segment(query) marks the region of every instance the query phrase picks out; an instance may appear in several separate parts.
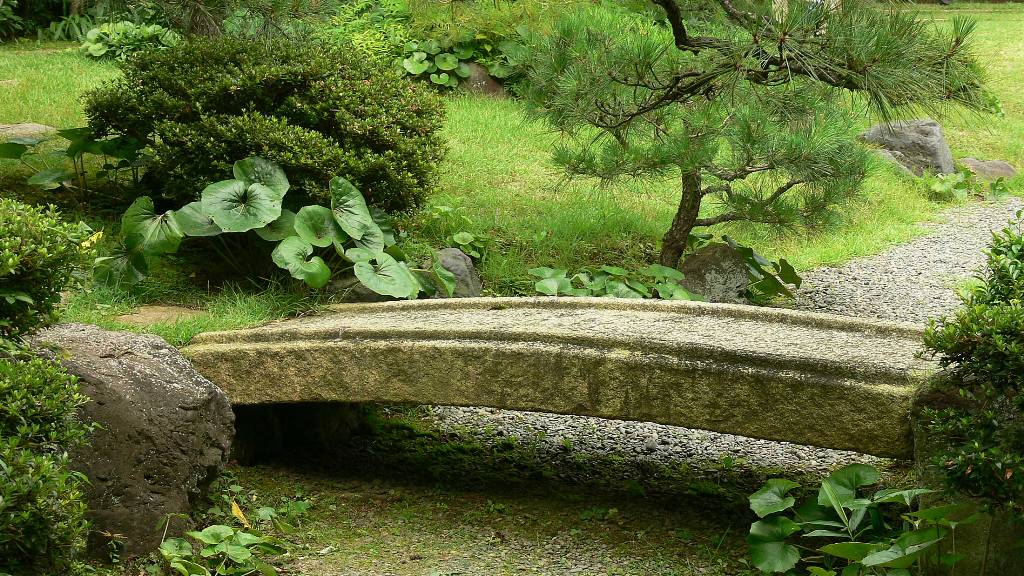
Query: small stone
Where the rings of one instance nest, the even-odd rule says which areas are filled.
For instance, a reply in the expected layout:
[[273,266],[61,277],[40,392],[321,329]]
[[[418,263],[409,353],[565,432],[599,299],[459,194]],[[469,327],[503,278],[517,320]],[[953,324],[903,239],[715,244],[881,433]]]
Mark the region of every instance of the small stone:
[[470,93],[481,94],[494,97],[503,98],[507,95],[505,88],[498,80],[491,76],[485,67],[476,63],[469,63],[470,76],[462,80],[459,86]]
[[749,285],[746,265],[741,255],[728,245],[723,243],[712,243],[702,248],[684,260],[680,268],[685,277],[680,283],[688,290],[702,296],[710,302],[723,303],[746,303],[744,295]]
[[891,157],[919,176],[927,171],[937,174],[947,174],[955,171],[952,153],[946,141],[941,127],[936,121],[929,119],[917,119],[876,125],[859,135],[860,140],[876,145],[890,152]]
[[[440,265],[454,275],[456,279],[456,284],[452,297],[457,298],[479,297],[482,293],[482,283],[471,258],[458,248],[445,248],[435,252],[435,258]],[[429,263],[425,263],[423,268],[430,268]],[[438,297],[445,297],[439,292]]]
[[1010,178],[1015,177],[1018,173],[1014,166],[1002,160],[991,160],[985,161],[976,159],[972,157],[965,157],[959,161],[968,169],[981,179],[993,181],[999,178]]
[[39,138],[47,137],[56,132],[56,128],[46,125],[34,123],[21,123],[17,124],[0,124],[0,142],[4,142],[16,138],[32,137]]

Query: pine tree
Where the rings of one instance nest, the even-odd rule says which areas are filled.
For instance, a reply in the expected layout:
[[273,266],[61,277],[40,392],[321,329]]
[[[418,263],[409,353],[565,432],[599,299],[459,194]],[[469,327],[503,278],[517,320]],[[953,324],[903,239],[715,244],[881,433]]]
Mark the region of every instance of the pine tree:
[[869,167],[868,152],[854,140],[855,115],[872,114],[888,119],[912,112],[936,112],[950,104],[983,111],[990,103],[981,68],[969,50],[973,21],[954,19],[951,30],[942,30],[907,11],[885,9],[868,0],[845,0],[829,3],[800,0],[693,0],[690,5],[671,0],[652,0],[660,7],[658,19],[634,11],[593,8],[561,17],[550,30],[530,38],[529,77],[522,92],[534,109],[566,134],[553,156],[570,176],[595,176],[602,179],[678,177],[680,196],[677,212],[662,242],[660,263],[676,267],[694,229],[740,220],[786,227],[811,226],[830,220],[846,200],[856,195]]

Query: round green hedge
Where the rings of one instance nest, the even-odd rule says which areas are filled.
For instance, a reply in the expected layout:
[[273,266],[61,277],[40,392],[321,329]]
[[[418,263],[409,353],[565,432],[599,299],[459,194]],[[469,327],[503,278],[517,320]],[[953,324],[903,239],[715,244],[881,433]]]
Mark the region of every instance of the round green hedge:
[[49,321],[62,292],[82,258],[80,247],[82,231],[78,226],[64,222],[54,207],[40,207],[27,205],[11,199],[0,198],[0,338],[15,338]]
[[427,88],[399,76],[385,64],[369,61],[350,50],[320,42],[259,42],[221,37],[213,39],[194,39],[173,48],[136,55],[123,68],[123,75],[86,95],[86,111],[91,128],[99,135],[121,134],[146,142],[154,156],[143,177],[144,187],[167,199],[173,207],[194,200],[207,184],[227,178],[235,161],[251,156],[262,156],[281,165],[299,192],[320,203],[329,203],[328,180],[337,175],[352,181],[372,204],[391,212],[418,206],[437,179],[437,167],[446,149],[438,132],[443,122],[443,103]]

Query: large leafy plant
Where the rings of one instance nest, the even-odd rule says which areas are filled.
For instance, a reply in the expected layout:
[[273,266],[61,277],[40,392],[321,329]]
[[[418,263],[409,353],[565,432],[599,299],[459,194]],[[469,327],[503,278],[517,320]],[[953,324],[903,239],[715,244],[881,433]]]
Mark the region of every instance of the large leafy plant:
[[[200,199],[175,210],[157,214],[151,197],[139,197],[122,216],[122,246],[113,254],[96,259],[99,278],[110,282],[136,282],[147,276],[148,258],[176,252],[183,240],[189,237],[213,237],[231,233],[248,234],[261,241],[275,244],[271,257],[274,264],[313,289],[325,287],[332,276],[331,261],[344,270],[350,268],[359,282],[376,293],[397,298],[416,298],[420,292],[432,293],[439,288],[450,296],[454,289],[454,276],[436,263],[428,269],[412,269],[405,262],[405,254],[397,247],[393,229],[385,213],[370,207],[358,189],[344,178],[336,177],[330,180],[331,206],[307,205],[294,212],[283,206],[290,184],[284,172],[277,164],[260,157],[251,157],[234,163],[232,179],[213,183],[205,188]],[[229,252],[221,252],[229,262],[237,257]]]
[[181,40],[181,35],[158,24],[137,24],[127,20],[102,24],[87,31],[80,50],[85,54],[94,58],[113,58],[122,62],[138,51],[165,49],[177,45]]
[[273,575],[278,571],[266,561],[265,557],[283,554],[287,551],[283,543],[274,538],[257,534],[253,532],[224,525],[211,525],[200,531],[192,531],[185,533],[189,538],[165,538],[158,549],[170,570],[183,576],[198,576]]
[[535,290],[539,293],[551,296],[603,296],[625,298],[657,298],[669,300],[701,300],[701,296],[691,293],[679,284],[684,277],[681,271],[656,264],[652,264],[639,271],[631,271],[615,266],[603,266],[596,270],[585,269],[570,277],[566,270],[542,267],[529,270],[530,275],[539,278],[535,285]]
[[871,490],[880,480],[879,470],[864,464],[851,464],[836,471],[822,481],[819,490],[797,506],[797,498],[792,493],[800,485],[787,479],[772,479],[749,498],[751,508],[759,518],[751,526],[747,540],[753,565],[764,573],[807,574],[815,576],[909,576],[929,562],[949,566],[958,560],[953,533],[958,526],[973,521],[973,517],[963,518],[956,505],[921,508],[916,506],[921,496],[932,492],[923,488]]

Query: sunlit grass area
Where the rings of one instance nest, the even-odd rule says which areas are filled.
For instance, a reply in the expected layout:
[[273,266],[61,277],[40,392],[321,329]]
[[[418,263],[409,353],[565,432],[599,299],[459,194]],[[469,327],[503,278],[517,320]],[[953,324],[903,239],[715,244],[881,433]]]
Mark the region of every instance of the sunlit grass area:
[[[530,294],[533,282],[526,271],[538,265],[571,269],[607,264],[637,267],[652,260],[678,200],[674,180],[617,182],[606,186],[594,180],[567,181],[550,159],[552,147],[560,137],[546,125],[530,118],[522,102],[467,96],[450,97],[445,133],[450,151],[440,168],[441,182],[421,212],[401,217],[407,251],[418,256],[449,244],[454,232],[467,231],[490,239],[484,258],[478,264],[489,294]],[[922,223],[940,218],[947,205],[929,200],[926,185],[882,163],[865,183],[863,198],[843,208],[839,224],[822,230],[780,231],[745,224],[720,229],[772,258],[788,258],[798,269],[837,264],[859,256],[870,255],[922,233]],[[917,7],[940,27],[958,15],[976,18],[975,50],[988,69],[991,87],[1000,99],[1005,115],[967,115],[954,111],[941,119],[956,158],[972,155],[984,159],[1002,159],[1024,168],[1024,97],[1015,85],[1024,72],[1024,8],[1019,5],[959,4],[953,7]],[[22,42],[0,46],[0,123],[35,122],[62,128],[83,125],[81,94],[117,74],[116,65],[84,58],[73,44]],[[145,302],[184,301],[210,310],[236,297],[190,284],[189,275],[169,270],[168,293],[150,288],[100,291],[77,295],[69,301],[66,318],[98,322]],[[188,326],[158,328],[177,342],[200,330],[253,324],[286,312],[249,301],[224,314],[234,320],[190,318]],[[10,161],[0,161],[0,187],[24,195],[26,171]],[[94,224],[112,231],[117,214],[83,214]],[[47,193],[30,193],[35,201],[62,200]],[[1021,178],[1009,182],[1012,192],[1021,193]],[[440,206],[455,209],[458,217],[446,216]],[[864,128],[875,120],[865,117]]]

